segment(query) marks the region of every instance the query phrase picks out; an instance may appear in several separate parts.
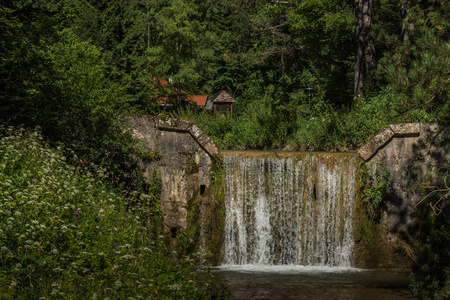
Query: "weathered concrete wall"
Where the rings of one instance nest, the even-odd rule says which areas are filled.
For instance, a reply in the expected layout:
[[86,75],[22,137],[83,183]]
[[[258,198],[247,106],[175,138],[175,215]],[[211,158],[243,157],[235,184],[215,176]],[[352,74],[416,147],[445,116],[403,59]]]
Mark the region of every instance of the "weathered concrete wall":
[[[399,242],[398,236],[404,233],[412,236],[416,229],[414,219],[414,207],[421,197],[420,193],[413,189],[416,179],[432,173],[449,155],[449,147],[443,148],[435,145],[436,139],[450,128],[443,130],[435,123],[412,123],[392,125],[385,128],[367,144],[359,149],[358,153],[366,163],[370,174],[375,174],[377,168],[383,167],[392,176],[393,186],[380,226],[377,230],[380,237],[376,242],[373,249],[367,249],[363,244],[355,254],[355,261],[359,261],[357,267],[392,267],[396,264],[393,260],[393,253]],[[145,177],[150,178],[154,170],[159,172],[162,182],[161,204],[164,216],[164,222],[167,229],[187,228],[187,207],[190,200],[195,198],[203,192],[209,194],[211,183],[211,168],[213,159],[219,154],[218,147],[194,124],[187,121],[171,119],[162,120],[156,117],[144,115],[132,117],[129,122],[134,132],[134,136],[142,141],[145,147],[159,153],[161,157],[158,161],[148,162],[142,162],[142,166],[145,171]],[[381,252],[372,263],[367,263],[369,254],[373,250]]]
[[[436,145],[436,141],[444,132],[448,132],[449,128],[443,129],[439,127],[437,123],[409,123],[392,125],[384,129],[369,142],[357,151],[366,162],[369,174],[374,175],[377,169],[383,168],[391,175],[393,186],[388,196],[386,212],[382,219],[383,232],[387,233],[384,241],[379,241],[381,250],[381,243],[391,250],[398,246],[398,236],[403,235],[413,236],[417,226],[414,217],[414,207],[423,196],[418,189],[414,189],[418,177],[423,178],[429,174],[431,175],[449,155],[449,147],[440,147]],[[388,262],[384,261],[387,265],[380,264],[388,267]]]
[[167,229],[187,228],[187,202],[197,195],[204,193],[211,187],[211,166],[213,157],[218,154],[218,149],[211,139],[202,132],[198,126],[189,121],[170,119],[163,120],[153,116],[139,115],[131,118],[129,123],[133,130],[135,137],[142,141],[145,147],[160,154],[160,160],[152,162],[142,162],[145,177],[150,179],[154,170],[160,173],[162,184],[161,204],[164,217],[164,223]]

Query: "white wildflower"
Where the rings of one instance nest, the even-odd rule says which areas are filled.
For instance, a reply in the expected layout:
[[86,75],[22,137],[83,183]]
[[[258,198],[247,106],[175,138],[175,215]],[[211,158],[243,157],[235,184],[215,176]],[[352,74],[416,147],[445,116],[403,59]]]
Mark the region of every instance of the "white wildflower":
[[175,284],[171,285],[166,286],[171,290],[180,290],[182,287],[182,285],[178,284]]
[[122,282],[120,280],[116,280],[118,281],[114,281],[116,282],[114,283],[116,287],[116,288],[120,288],[122,286]]

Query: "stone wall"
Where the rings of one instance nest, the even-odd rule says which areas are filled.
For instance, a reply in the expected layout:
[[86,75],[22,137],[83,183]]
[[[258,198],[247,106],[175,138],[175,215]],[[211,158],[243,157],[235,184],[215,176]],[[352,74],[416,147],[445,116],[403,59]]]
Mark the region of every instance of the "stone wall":
[[218,149],[211,139],[202,132],[198,126],[188,121],[172,119],[160,119],[154,116],[138,115],[129,119],[129,123],[134,133],[134,137],[142,141],[145,147],[151,151],[157,152],[160,156],[160,160],[149,162],[141,162],[141,166],[144,170],[145,178],[150,178],[155,170],[160,174],[162,186],[161,201],[165,227],[170,230],[185,229],[187,225],[187,205],[190,200],[209,191],[211,183],[211,168],[212,160],[218,153]]
[[[413,188],[417,178],[432,174],[449,155],[449,146],[440,147],[435,144],[440,135],[450,130],[440,128],[437,123],[413,123],[391,125],[385,128],[368,143],[358,150],[358,154],[366,163],[369,174],[374,175],[379,168],[386,170],[392,178],[393,186],[388,198],[386,210],[377,229],[376,243],[370,250],[365,243],[356,244],[355,259],[356,267],[399,267],[398,262],[393,261],[393,254],[400,241],[397,237],[406,235],[413,236],[416,229],[414,218],[414,208],[422,196]],[[218,147],[193,122],[173,119],[163,120],[153,116],[139,115],[131,118],[129,122],[136,138],[142,141],[146,148],[159,154],[161,159],[155,161],[141,162],[145,177],[150,178],[155,170],[160,174],[162,184],[161,202],[165,227],[170,230],[181,228],[186,229],[188,220],[188,202],[193,199],[199,199],[203,216],[209,203],[215,202],[211,198],[211,169],[213,161],[219,153]],[[210,226],[201,226],[202,237]],[[209,209],[211,219],[217,217],[213,209]],[[202,249],[206,249],[206,242],[201,242]],[[215,237],[221,235],[214,232]],[[373,252],[377,252],[374,257]]]
[[[409,123],[392,125],[385,128],[368,143],[357,151],[366,163],[370,175],[374,176],[377,170],[385,170],[390,174],[393,185],[388,197],[386,212],[382,219],[381,225],[385,240],[380,240],[380,250],[383,243],[388,252],[399,246],[399,236],[413,237],[417,226],[414,217],[414,207],[423,196],[415,187],[418,179],[429,175],[433,176],[434,172],[449,156],[449,146],[443,147],[435,145],[439,138],[444,132],[448,132],[449,128],[443,129],[439,127],[437,123]],[[380,267],[389,267],[389,261],[380,261]],[[385,257],[391,256],[391,253]]]

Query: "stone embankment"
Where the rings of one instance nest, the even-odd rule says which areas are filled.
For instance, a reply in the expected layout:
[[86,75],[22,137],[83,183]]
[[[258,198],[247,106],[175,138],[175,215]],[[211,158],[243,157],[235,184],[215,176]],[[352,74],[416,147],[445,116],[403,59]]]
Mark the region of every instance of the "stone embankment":
[[390,125],[382,130],[367,143],[357,151],[366,164],[369,173],[372,177],[374,187],[378,184],[376,177],[376,172],[387,172],[392,183],[392,187],[387,197],[386,209],[381,222],[382,229],[378,243],[380,267],[389,267],[389,262],[392,258],[393,251],[400,246],[399,235],[413,239],[417,230],[415,219],[415,208],[417,204],[423,197],[419,187],[420,179],[429,176],[433,179],[438,168],[442,167],[445,160],[449,158],[449,145],[439,145],[439,138],[444,134],[449,132],[449,128],[442,128],[436,123],[431,122],[427,123],[411,123]]
[[[449,145],[443,147],[438,144],[439,136],[450,130],[440,128],[437,123],[409,123],[388,126],[357,151],[360,156],[367,166],[369,174],[374,178],[373,185],[377,185],[375,173],[381,170],[390,174],[393,185],[388,197],[385,212],[382,218],[380,233],[381,239],[377,241],[379,250],[378,267],[388,267],[393,265],[389,261],[395,248],[398,247],[398,235],[413,235],[415,228],[413,209],[421,198],[421,194],[414,188],[418,178],[424,177],[438,169],[449,155]],[[141,140],[146,148],[159,154],[159,160],[147,161],[143,160],[140,165],[144,170],[144,175],[150,179],[155,171],[160,174],[162,186],[161,202],[165,225],[168,230],[186,229],[188,220],[188,202],[202,196],[206,202],[211,201],[212,165],[213,161],[220,152],[212,140],[196,125],[192,122],[174,119],[160,119],[153,116],[141,115],[130,118],[129,123],[137,139]]]
[[155,161],[142,161],[141,164],[146,178],[151,178],[153,172],[157,171],[161,178],[162,191],[161,196],[161,204],[164,217],[164,223],[167,229],[174,230],[181,228],[185,229],[187,225],[187,210],[188,202],[195,197],[209,192],[211,181],[211,169],[212,161],[219,151],[213,141],[195,124],[189,121],[173,119],[161,119],[157,117],[145,115],[140,115],[130,118],[129,123],[133,130],[135,137],[143,142],[144,146],[150,151],[158,152],[159,160]]

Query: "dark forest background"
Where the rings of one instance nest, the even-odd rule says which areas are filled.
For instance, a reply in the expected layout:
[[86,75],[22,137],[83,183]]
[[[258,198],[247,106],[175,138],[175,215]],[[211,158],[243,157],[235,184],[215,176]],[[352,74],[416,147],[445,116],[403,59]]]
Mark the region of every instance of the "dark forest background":
[[[87,137],[93,119],[109,118],[111,113],[125,115],[136,113],[167,114],[194,119],[223,148],[246,149],[342,150],[355,149],[389,123],[432,121],[449,122],[448,86],[450,82],[449,5],[447,1],[403,0],[359,0],[355,1],[327,0],[258,1],[244,0],[156,0],[124,1],[80,0],[52,1],[2,1],[0,7],[1,19],[0,122],[10,125],[40,126],[48,135]],[[190,94],[205,94],[212,98],[223,89],[236,99],[233,120],[223,119],[215,120],[194,109],[162,111],[155,104],[162,91],[150,83],[153,77],[171,80],[173,88],[180,88]],[[309,97],[306,88],[312,89]]]

